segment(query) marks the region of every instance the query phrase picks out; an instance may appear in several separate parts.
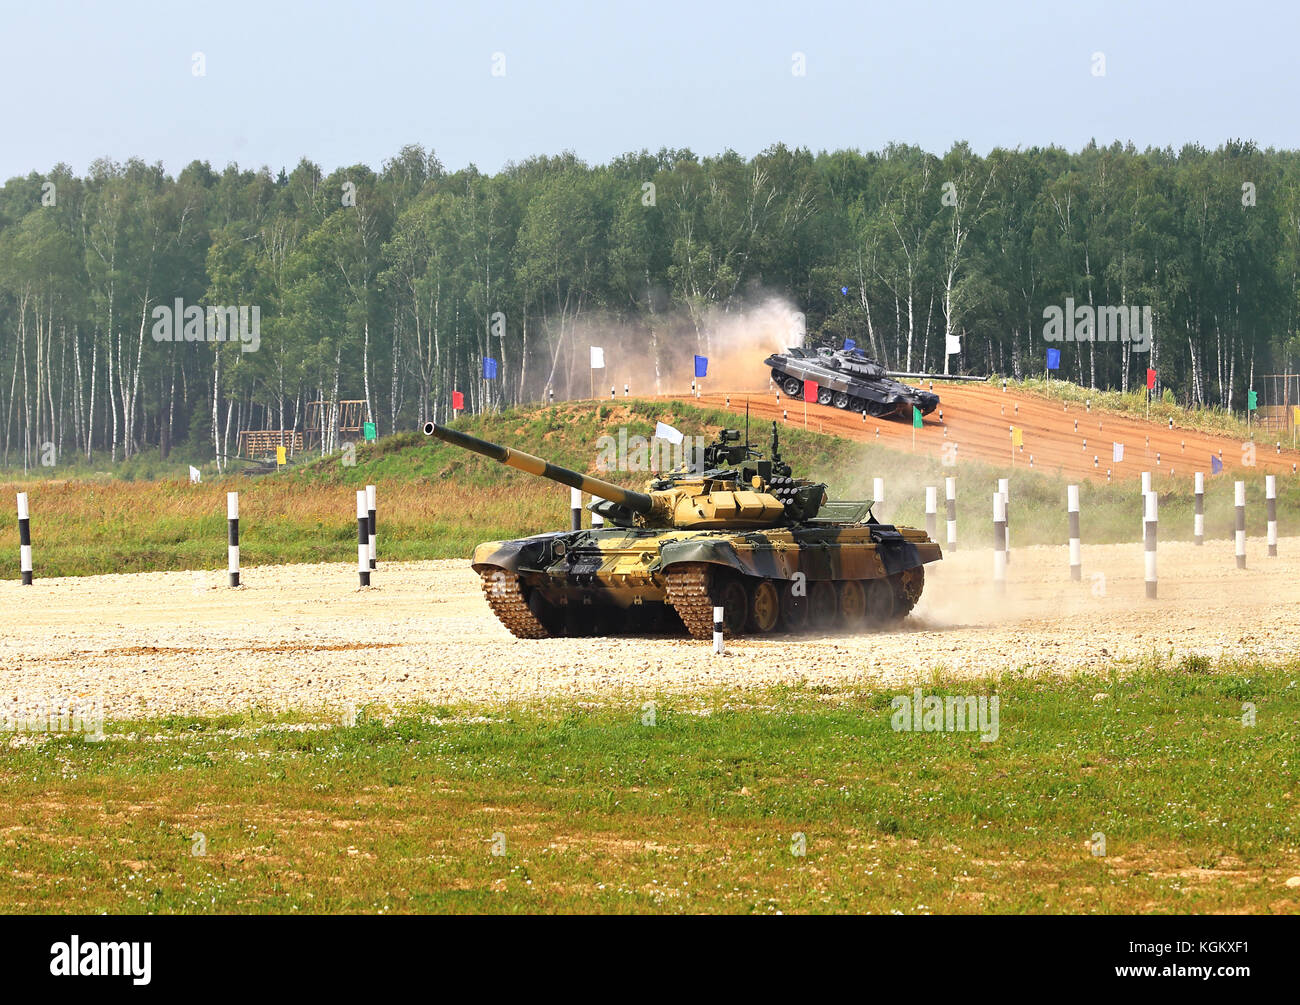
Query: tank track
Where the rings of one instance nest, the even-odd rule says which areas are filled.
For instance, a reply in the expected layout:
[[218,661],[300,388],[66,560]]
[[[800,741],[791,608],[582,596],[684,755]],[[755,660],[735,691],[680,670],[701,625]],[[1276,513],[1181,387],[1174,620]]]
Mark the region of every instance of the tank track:
[[667,598],[669,603],[685,625],[690,636],[698,640],[711,640],[713,635],[713,602],[708,593],[709,580],[707,563],[684,563],[670,568],[665,577]]
[[896,616],[900,620],[910,614],[919,601],[924,588],[925,577],[923,565],[900,572],[896,593],[898,604],[898,612]]
[[526,639],[546,638],[552,634],[527,606],[517,574],[501,569],[485,569],[480,574],[482,587],[486,600],[499,621],[516,637]]

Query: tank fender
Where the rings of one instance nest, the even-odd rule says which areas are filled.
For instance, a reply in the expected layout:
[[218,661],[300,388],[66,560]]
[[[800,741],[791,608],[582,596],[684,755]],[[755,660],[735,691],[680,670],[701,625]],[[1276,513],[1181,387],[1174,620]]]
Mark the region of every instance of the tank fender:
[[[709,538],[666,542],[660,549],[660,571],[679,563],[708,563],[725,566],[746,575],[780,579],[790,579],[801,570],[810,581],[840,579],[835,559],[829,548],[806,547],[798,551],[793,549],[779,550],[763,547],[762,532],[744,535],[744,541],[755,546],[737,549],[730,540]],[[917,547],[892,526],[876,524],[871,526],[871,536],[887,576],[925,564]]]
[[[726,566],[745,575],[779,578],[788,578],[797,568],[791,567],[788,571],[780,553],[767,548],[744,549],[743,554],[738,552],[730,541],[722,538],[696,538],[692,539],[666,542],[660,547],[660,572],[680,563],[707,563]],[[745,534],[746,539],[762,538],[762,534]]]
[[871,536],[888,576],[922,565],[923,561],[916,546],[905,539],[894,526],[877,524],[871,526]]
[[475,571],[481,571],[481,567],[498,567],[508,571],[533,570],[544,569],[554,561],[556,541],[572,532],[554,532],[516,540],[484,542],[474,549],[471,565]]

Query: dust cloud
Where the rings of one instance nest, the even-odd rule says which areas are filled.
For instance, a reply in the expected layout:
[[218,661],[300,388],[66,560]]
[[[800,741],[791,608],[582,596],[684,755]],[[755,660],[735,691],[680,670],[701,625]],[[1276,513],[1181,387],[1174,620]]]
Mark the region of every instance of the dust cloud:
[[[767,391],[770,373],[762,361],[770,354],[804,342],[804,316],[791,301],[775,296],[758,297],[736,309],[710,308],[699,314],[684,310],[652,316],[647,323],[628,323],[589,317],[566,326],[557,345],[549,381],[536,389],[539,399],[551,386],[557,398],[608,398],[611,388],[622,398],[625,384],[632,396],[689,393],[694,375],[694,355],[708,357],[707,375],[701,382],[701,390]],[[590,366],[590,347],[603,348],[605,367],[593,370]]]

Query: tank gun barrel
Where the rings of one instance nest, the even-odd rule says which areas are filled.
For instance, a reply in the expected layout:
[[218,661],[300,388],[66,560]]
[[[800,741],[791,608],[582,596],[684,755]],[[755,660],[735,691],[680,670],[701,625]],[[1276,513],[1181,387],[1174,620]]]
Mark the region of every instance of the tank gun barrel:
[[886,371],[886,375],[893,378],[957,381],[962,382],[985,382],[990,378],[986,376],[970,375],[953,375],[892,371]]
[[654,509],[653,499],[648,494],[626,489],[603,480],[553,464],[533,455],[469,435],[429,421],[424,427],[424,433],[461,448],[482,454],[498,462],[536,476],[540,476],[619,504],[634,512],[647,515]]

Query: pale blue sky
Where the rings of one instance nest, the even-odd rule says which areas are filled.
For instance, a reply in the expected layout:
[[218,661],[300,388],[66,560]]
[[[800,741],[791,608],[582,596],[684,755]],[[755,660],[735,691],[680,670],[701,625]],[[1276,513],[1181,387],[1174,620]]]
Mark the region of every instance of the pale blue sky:
[[[1300,147],[1299,4],[1200,2],[816,3],[609,2],[605,3],[228,2],[200,4],[142,2],[21,4],[4,0],[0,90],[4,95],[0,179],[66,162],[81,173],[95,157],[160,159],[173,174],[193,159],[290,169],[304,154],[328,169],[361,161],[377,168],[406,142],[432,147],[450,170],[473,162],[486,172],[534,154],[572,150],[591,163],[639,148],[685,147],[707,155],[731,147],[748,156],[777,141],[818,150],[912,142],[939,153],[961,138],[976,148],[1057,144],[1075,150],[1092,138],[1158,146],[1252,138],[1263,146]],[[198,50],[206,56],[206,77],[193,76],[190,56]],[[806,54],[807,76],[791,74],[793,52]],[[491,76],[492,53],[505,53],[505,77]],[[1106,53],[1106,76],[1090,72],[1095,51]]]

